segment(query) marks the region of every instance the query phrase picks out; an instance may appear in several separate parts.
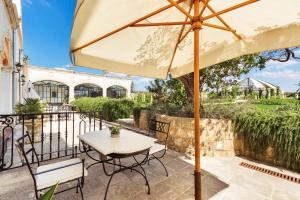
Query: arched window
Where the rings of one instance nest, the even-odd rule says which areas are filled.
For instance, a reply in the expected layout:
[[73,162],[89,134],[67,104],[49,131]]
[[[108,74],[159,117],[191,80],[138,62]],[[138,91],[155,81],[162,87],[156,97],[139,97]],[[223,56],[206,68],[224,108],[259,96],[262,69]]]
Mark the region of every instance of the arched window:
[[82,84],[78,85],[74,88],[74,92],[75,98],[80,97],[96,97],[103,96],[103,89],[100,87],[96,85],[87,83],[86,84]]
[[59,104],[68,103],[69,99],[69,87],[66,85],[56,81],[45,80],[41,81],[38,81],[33,83],[34,89],[37,93],[41,99],[43,101],[50,104]]
[[113,86],[112,86],[108,88],[107,89],[107,97],[114,98],[122,98],[126,97],[126,89],[120,86],[115,85]]

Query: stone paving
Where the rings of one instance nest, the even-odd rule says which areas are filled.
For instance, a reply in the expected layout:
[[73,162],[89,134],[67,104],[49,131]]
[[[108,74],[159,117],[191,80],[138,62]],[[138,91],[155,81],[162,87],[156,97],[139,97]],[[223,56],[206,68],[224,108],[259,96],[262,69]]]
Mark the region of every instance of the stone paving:
[[[203,173],[202,180],[203,199],[221,200],[249,200],[268,200],[272,199],[277,200],[292,200],[300,199],[300,185],[267,175],[239,166],[241,161],[252,163],[251,161],[236,157],[203,157],[202,162]],[[191,160],[187,160],[183,155],[168,149],[168,152],[163,160],[167,167],[169,172],[169,177],[166,177],[163,169],[157,161],[152,161],[149,166],[144,167],[149,178],[151,190],[151,194],[147,195],[147,188],[143,178],[136,173],[127,171],[117,174],[113,179],[108,194],[108,200],[155,200],[159,199],[170,200],[183,200],[194,199],[193,176],[194,167]],[[16,169],[3,172],[0,173],[0,200],[25,200],[34,199],[33,186],[33,182],[26,167]],[[102,166],[96,165],[89,169],[89,174],[85,180],[84,193],[85,199],[90,200],[103,199],[106,185],[108,181],[108,177],[104,175]],[[80,195],[75,193],[75,189],[55,196],[55,199],[61,200],[72,199],[80,199]],[[288,171],[266,166],[269,168],[299,177],[299,175]],[[91,159],[86,159],[87,164],[91,163]],[[132,160],[127,159],[123,162],[132,162]],[[263,166],[263,164],[257,164]]]

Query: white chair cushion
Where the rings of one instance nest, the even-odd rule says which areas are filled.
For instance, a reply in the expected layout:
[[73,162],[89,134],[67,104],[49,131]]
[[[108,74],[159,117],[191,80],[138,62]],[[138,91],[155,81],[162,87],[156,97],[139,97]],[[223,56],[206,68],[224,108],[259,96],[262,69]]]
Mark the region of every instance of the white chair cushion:
[[154,146],[153,145],[150,149],[149,155],[150,153],[150,155],[156,153],[165,149],[165,145],[159,144],[160,143],[155,143]]
[[[35,177],[36,179],[37,189],[40,190],[50,187],[58,182],[59,184],[78,178],[82,177],[82,163],[80,159],[78,158],[73,158],[75,159],[70,159],[68,160],[50,164],[44,165],[37,168]],[[87,176],[87,171],[84,167],[84,175]],[[67,166],[68,167],[63,167],[63,166]],[[52,170],[53,171],[48,171],[48,170]]]

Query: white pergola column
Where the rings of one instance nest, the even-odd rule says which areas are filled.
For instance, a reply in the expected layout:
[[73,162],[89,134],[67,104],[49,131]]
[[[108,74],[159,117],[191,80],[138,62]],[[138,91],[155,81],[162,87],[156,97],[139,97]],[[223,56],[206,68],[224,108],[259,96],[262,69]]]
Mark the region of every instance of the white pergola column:
[[74,100],[75,100],[74,91],[74,86],[69,86],[69,103]]
[[102,87],[103,95],[103,97],[107,97],[107,88],[106,87]]

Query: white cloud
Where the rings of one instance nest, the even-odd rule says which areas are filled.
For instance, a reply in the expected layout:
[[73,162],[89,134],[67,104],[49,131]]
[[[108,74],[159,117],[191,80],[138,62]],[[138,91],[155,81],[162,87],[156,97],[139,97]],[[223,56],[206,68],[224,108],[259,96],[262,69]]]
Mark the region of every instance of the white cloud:
[[286,80],[291,79],[300,79],[300,71],[288,70],[284,70],[280,71],[264,71],[254,74],[254,76],[258,77],[271,78],[278,79],[276,78],[288,79]]
[[135,84],[148,84],[149,82],[155,80],[151,78],[137,77],[135,78],[133,79],[135,80],[133,80]]
[[[52,6],[49,1],[50,0],[39,0],[39,3],[50,8],[51,6],[52,8]],[[22,0],[23,5],[30,7],[33,3],[33,1],[31,0]]]
[[29,6],[32,5],[33,1],[32,3],[32,0],[24,0],[22,1],[25,6]]
[[122,78],[128,78],[128,75],[124,74],[111,72],[107,72],[106,74],[105,72],[105,76],[111,77]]
[[300,62],[294,59],[292,59],[286,62],[270,61],[267,63],[267,67],[273,68],[274,69],[278,69],[287,68],[291,66],[293,66],[299,64],[300,66]]

